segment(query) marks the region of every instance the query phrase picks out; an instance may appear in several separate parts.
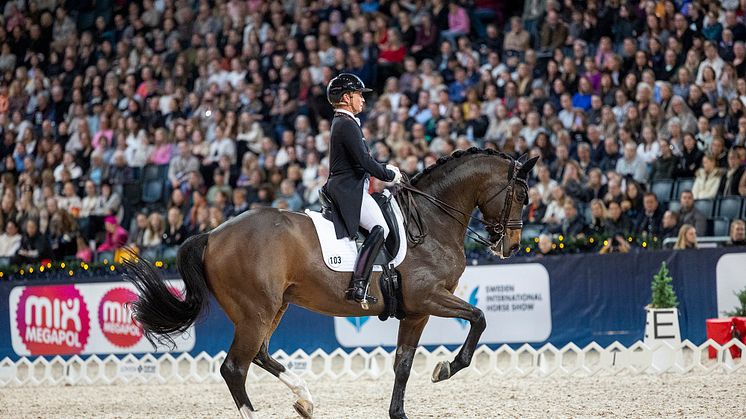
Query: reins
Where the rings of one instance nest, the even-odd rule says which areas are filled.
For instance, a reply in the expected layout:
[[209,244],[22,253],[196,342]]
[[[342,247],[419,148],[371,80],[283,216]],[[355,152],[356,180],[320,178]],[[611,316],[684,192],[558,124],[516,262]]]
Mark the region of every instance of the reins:
[[[490,222],[484,219],[465,212],[438,198],[413,186],[407,181],[401,183],[396,195],[402,195],[405,227],[407,238],[414,246],[421,244],[428,233],[422,219],[419,208],[412,194],[421,195],[435,206],[455,220],[462,226],[467,229],[467,236],[479,244],[489,247],[500,243],[504,237],[506,228],[522,228],[522,220],[508,220],[513,198],[513,187],[516,181],[516,167],[515,162],[511,162],[510,177],[507,184],[488,198],[483,205],[488,203],[507,189],[509,192],[499,221],[495,223]],[[494,243],[472,228],[469,222],[464,223],[460,217],[456,216],[454,212],[464,216],[469,220],[474,220],[484,225],[488,231],[491,230],[497,237]]]

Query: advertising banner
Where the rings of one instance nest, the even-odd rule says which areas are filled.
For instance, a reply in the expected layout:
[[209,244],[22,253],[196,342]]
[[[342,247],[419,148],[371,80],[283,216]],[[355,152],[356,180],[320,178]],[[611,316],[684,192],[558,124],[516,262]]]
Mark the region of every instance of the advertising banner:
[[721,256],[718,261],[716,267],[716,277],[718,316],[725,316],[725,312],[731,312],[741,305],[736,293],[746,288],[746,253],[732,253]]
[[[129,303],[138,299],[131,285],[123,282],[54,285],[18,286],[10,291],[9,300],[10,335],[14,352],[19,356],[128,353],[165,351],[165,347],[156,349],[144,338],[140,326],[132,320]],[[175,339],[178,351],[189,351],[195,346],[195,327],[191,327],[184,335]],[[174,293],[180,293],[184,286],[179,280],[167,281]]]
[[[543,342],[550,336],[552,329],[549,274],[543,265],[535,263],[515,265],[498,265],[474,267],[467,267],[454,294],[469,303],[481,309],[489,326],[481,336],[480,343]],[[345,347],[371,346],[391,346],[396,345],[398,322],[392,321],[381,322],[375,317],[357,317],[353,318],[334,318],[336,339]],[[424,345],[439,345],[462,344],[468,334],[470,325],[466,320],[431,317],[423,333],[420,343]]]

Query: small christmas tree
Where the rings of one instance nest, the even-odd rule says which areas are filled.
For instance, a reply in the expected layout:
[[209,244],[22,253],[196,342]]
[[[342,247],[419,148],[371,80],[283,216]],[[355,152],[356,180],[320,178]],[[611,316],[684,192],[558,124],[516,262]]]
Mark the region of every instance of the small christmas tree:
[[652,291],[652,300],[650,306],[652,308],[674,308],[679,304],[671,283],[673,278],[669,275],[669,271],[664,260],[661,264],[660,269],[653,279],[651,287]]
[[724,313],[728,316],[735,316],[742,317],[746,316],[746,288],[734,293],[738,298],[740,303],[740,307],[734,307],[734,311]]

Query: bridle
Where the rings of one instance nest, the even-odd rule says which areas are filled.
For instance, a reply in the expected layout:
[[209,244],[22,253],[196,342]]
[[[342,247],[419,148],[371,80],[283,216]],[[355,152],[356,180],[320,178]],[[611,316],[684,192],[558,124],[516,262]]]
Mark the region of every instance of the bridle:
[[[491,195],[482,205],[486,205],[505,191],[505,201],[496,222],[491,222],[460,210],[437,198],[404,182],[400,185],[402,189],[411,192],[421,195],[468,230],[467,235],[477,243],[490,247],[495,247],[501,243],[504,238],[507,229],[521,229],[523,225],[522,218],[514,219],[509,219],[515,192],[516,183],[523,187],[527,197],[528,186],[527,181],[516,176],[520,167],[515,160],[510,160],[509,177],[507,185]],[[404,216],[405,228],[408,240],[415,246],[421,244],[427,234],[426,228],[419,214],[419,210],[413,198],[411,193],[405,194]],[[454,212],[473,220],[477,221],[485,226],[485,230],[489,233],[489,239],[470,227],[468,220],[465,224],[461,218],[456,216]],[[411,226],[417,231],[412,231]]]

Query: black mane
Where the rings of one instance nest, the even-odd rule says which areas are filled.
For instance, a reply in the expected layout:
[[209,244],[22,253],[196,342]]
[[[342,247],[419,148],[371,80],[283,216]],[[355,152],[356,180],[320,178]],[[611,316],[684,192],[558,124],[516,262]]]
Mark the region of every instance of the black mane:
[[410,179],[410,184],[414,186],[424,177],[428,175],[450,161],[458,159],[465,156],[478,155],[493,155],[510,160],[514,160],[512,157],[502,152],[491,149],[481,149],[476,147],[472,147],[466,150],[458,150],[449,155],[439,158],[436,163],[426,168],[421,172],[417,174]]

